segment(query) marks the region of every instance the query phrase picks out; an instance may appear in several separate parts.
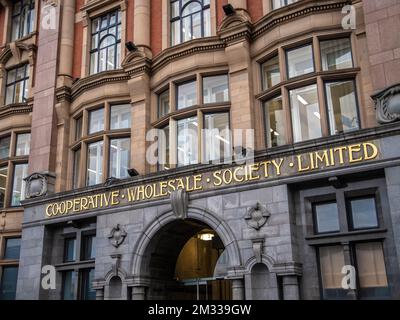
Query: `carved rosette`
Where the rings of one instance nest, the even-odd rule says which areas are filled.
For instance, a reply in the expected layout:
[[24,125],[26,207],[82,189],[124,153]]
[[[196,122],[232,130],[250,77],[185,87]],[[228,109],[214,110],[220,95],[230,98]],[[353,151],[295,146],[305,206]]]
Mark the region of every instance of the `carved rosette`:
[[257,202],[258,203],[254,206],[249,208],[245,217],[245,219],[248,225],[252,228],[256,230],[262,229],[260,228],[265,225],[267,221],[270,216],[270,214],[265,206]]
[[124,241],[127,235],[127,234],[123,227],[121,227],[118,223],[116,226],[112,228],[108,237],[108,240],[109,238],[111,244],[116,248],[118,248]]
[[184,189],[180,189],[171,193],[170,198],[172,209],[177,219],[181,219],[183,220],[187,219],[188,213],[188,206],[189,198],[187,193]]
[[397,84],[386,89],[372,96],[375,102],[376,110],[377,121],[382,124],[392,123],[400,120],[400,84]]

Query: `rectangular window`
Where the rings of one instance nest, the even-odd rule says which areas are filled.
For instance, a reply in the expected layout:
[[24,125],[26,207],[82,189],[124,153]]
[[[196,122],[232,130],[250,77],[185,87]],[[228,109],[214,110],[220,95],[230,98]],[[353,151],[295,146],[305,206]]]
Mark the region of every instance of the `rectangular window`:
[[286,139],[285,126],[286,128],[285,114],[283,109],[282,98],[283,97],[279,96],[266,102],[264,105],[265,118],[266,124],[266,134],[267,144],[269,147],[273,147],[280,146],[286,144]]
[[12,16],[12,20],[11,41],[14,41],[26,36],[32,32],[33,32],[34,23],[35,17],[35,0],[16,0],[13,5]]
[[82,255],[81,259],[85,261],[86,260],[90,260],[95,259],[96,253],[95,248],[96,250],[96,244],[95,239],[96,241],[96,236],[94,235],[87,235],[82,237]]
[[74,158],[73,177],[73,187],[75,188],[79,188],[79,184],[80,168],[81,154],[81,150],[80,148],[75,151],[74,152]]
[[18,274],[18,267],[14,266],[4,266],[3,268],[2,266],[2,271],[0,285],[0,300],[14,300],[16,295],[17,282]]
[[196,105],[197,101],[196,86],[196,81],[192,81],[192,82],[185,83],[180,85],[178,85],[177,92],[178,106],[178,110],[190,107],[194,105]]
[[21,103],[25,102],[28,97],[29,81],[29,76],[28,74],[29,70],[29,66],[30,65],[26,64],[19,67],[14,68],[7,71],[6,96],[5,101],[5,105],[17,103]]
[[65,271],[67,272],[63,272],[63,276],[62,295],[62,299],[65,300],[75,300],[75,288],[77,288],[77,272],[75,271]]
[[82,136],[83,132],[83,117],[81,116],[75,120],[75,140],[79,140]]
[[320,46],[322,62],[323,71],[338,70],[340,69],[351,68],[353,67],[352,54],[351,47],[351,43],[349,38],[342,39],[330,40],[321,41]]
[[273,10],[278,9],[280,8],[288,5],[298,1],[299,0],[272,0],[272,6]]
[[30,149],[30,143],[31,135],[30,133],[26,133],[24,134],[19,134],[17,135],[16,150],[16,156],[22,156],[29,155]]
[[10,148],[11,136],[6,136],[8,137],[4,137],[0,138],[0,159],[4,159],[9,157],[10,155]]
[[105,130],[104,129],[104,108],[100,108],[102,109],[99,109],[92,111],[89,112],[89,134],[91,134]]
[[377,216],[376,207],[375,197],[368,197],[354,198],[349,200],[348,205],[350,212],[351,227],[355,230],[364,229],[377,228],[379,225]]
[[278,56],[274,56],[274,57],[265,62],[262,66],[263,80],[263,89],[265,90],[270,88],[276,85],[280,82],[280,75],[279,58]]
[[92,269],[84,269],[80,271],[80,299],[83,300],[95,300],[96,298],[96,292],[92,287],[92,283],[94,279],[94,268],[90,268]]
[[64,242],[64,262],[74,262],[76,259],[76,238],[66,238]]
[[287,56],[288,74],[289,78],[295,77],[314,72],[313,49],[312,45],[307,45],[302,47],[293,49],[287,51]]
[[306,87],[293,90],[290,91],[292,125],[294,142],[298,142],[318,138],[322,136],[321,121],[321,117],[319,107],[317,89],[317,85],[311,85]]
[[346,81],[344,82],[330,82],[325,84],[329,117],[329,121],[331,134],[336,134],[356,130],[360,128],[355,91],[354,81]]
[[2,208],[6,206],[5,200],[6,194],[8,171],[8,167],[6,166],[2,166],[4,167],[0,167],[0,208]]
[[124,138],[122,139],[114,139],[110,140],[110,176],[121,179],[128,177],[128,170],[130,166],[130,138]]
[[130,128],[131,126],[131,105],[129,104],[125,104],[123,105],[117,105],[111,106],[111,117],[110,115],[111,124],[110,126],[111,130],[122,129]]
[[167,126],[162,129],[159,130],[158,143],[158,162],[159,170],[168,170],[171,168],[170,165],[170,139],[169,135],[170,133],[169,126]]
[[99,141],[88,145],[87,174],[87,186],[95,185],[101,183],[103,178],[103,165],[104,145],[103,141]]
[[205,104],[210,103],[217,103],[229,101],[228,77],[227,75],[217,75],[219,76],[203,77],[203,100]]
[[20,238],[7,238],[5,244],[4,259],[11,260],[18,260],[20,256],[20,252],[21,240]]
[[178,166],[182,166],[194,164],[198,164],[198,122],[197,117],[191,117],[183,120],[179,120],[177,124],[177,135],[178,143],[177,147],[178,159]]
[[12,198],[11,205],[14,206],[19,206],[21,201],[24,200],[25,196],[25,187],[26,183],[23,179],[28,176],[28,164],[16,164],[14,167],[13,187],[12,192]]
[[217,160],[230,158],[232,153],[232,148],[230,131],[229,120],[229,113],[216,113],[214,114],[206,114],[204,117],[204,122],[205,136],[203,142],[205,155],[204,156],[206,161],[213,161]]
[[166,115],[170,112],[170,101],[169,94],[170,94],[169,90],[167,90],[158,95],[158,117],[160,118]]
[[336,232],[340,231],[339,220],[339,214],[337,204],[336,202],[327,202],[325,203],[321,203],[313,204],[314,224],[316,234],[317,233],[323,233]]

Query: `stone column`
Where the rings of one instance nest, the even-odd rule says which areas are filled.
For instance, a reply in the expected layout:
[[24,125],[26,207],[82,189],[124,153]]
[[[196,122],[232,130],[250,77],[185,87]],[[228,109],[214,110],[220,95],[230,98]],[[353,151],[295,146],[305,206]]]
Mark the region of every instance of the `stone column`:
[[100,288],[102,289],[96,289],[96,300],[104,300],[104,288]]
[[134,41],[137,46],[143,46],[150,47],[150,0],[134,0]]
[[247,8],[247,1],[245,0],[229,0],[229,3],[233,5],[232,6],[236,9],[242,9],[246,10]]
[[242,279],[233,279],[232,282],[232,300],[243,300],[245,299],[244,288],[244,279],[240,278]]
[[145,300],[146,298],[146,287],[142,286],[134,286],[136,287],[132,287],[132,300]]
[[300,299],[299,290],[298,277],[295,275],[290,275],[288,276],[284,276],[282,277],[283,289],[283,296],[284,300],[298,300]]
[[58,75],[63,76],[72,77],[73,61],[74,30],[75,14],[75,0],[64,0],[63,4],[62,17],[61,32],[60,49],[59,70]]

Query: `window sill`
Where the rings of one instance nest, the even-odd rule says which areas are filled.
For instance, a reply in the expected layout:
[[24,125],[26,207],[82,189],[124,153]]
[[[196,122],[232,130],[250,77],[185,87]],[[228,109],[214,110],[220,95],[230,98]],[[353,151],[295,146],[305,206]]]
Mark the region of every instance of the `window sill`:
[[305,239],[307,244],[313,246],[325,244],[331,244],[345,242],[350,242],[365,240],[373,240],[382,239],[386,238],[387,228],[379,228],[377,229],[371,229],[345,232],[324,234],[318,235],[307,236]]

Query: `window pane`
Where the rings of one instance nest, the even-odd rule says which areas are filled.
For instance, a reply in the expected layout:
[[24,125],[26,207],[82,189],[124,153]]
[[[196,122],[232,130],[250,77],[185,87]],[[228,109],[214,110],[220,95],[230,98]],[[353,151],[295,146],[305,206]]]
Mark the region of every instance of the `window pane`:
[[28,164],[17,164],[14,168],[14,176],[13,183],[12,200],[11,205],[14,206],[18,206],[20,205],[20,201],[24,200],[25,196],[25,181],[22,179],[28,176]]
[[306,140],[318,138],[322,136],[321,123],[321,117],[319,107],[317,91],[317,87],[315,84],[310,86],[290,91],[291,109],[294,142],[298,142]]
[[197,117],[193,117],[187,119],[179,120],[177,124],[178,132],[178,147],[177,145],[178,153],[178,166],[183,166],[198,163],[198,124]]
[[320,247],[319,250],[320,268],[321,276],[321,280],[324,298],[337,298],[344,297],[346,294],[345,290],[342,289],[342,284],[343,274],[341,273],[342,269],[345,264],[344,255],[342,246],[328,246],[326,247]]
[[188,16],[182,19],[182,35],[183,37],[182,42],[184,42],[188,41],[192,39],[192,33],[191,16]]
[[89,112],[89,134],[95,133],[100,131],[104,130],[104,109],[102,108],[97,110]]
[[331,134],[336,134],[359,129],[359,123],[356,98],[355,94],[354,81],[347,81],[345,82],[340,82],[326,83],[326,90]]
[[0,208],[2,208],[6,206],[5,200],[6,192],[8,171],[8,167],[6,166],[0,168]]
[[324,71],[331,70],[335,70],[354,67],[353,66],[350,39],[346,38],[345,39],[329,40],[325,41],[321,41],[320,46],[321,50],[322,64]]
[[211,36],[211,24],[210,9],[205,9],[203,13],[204,17],[204,37],[208,37]]
[[12,137],[8,136],[0,139],[0,159],[3,159],[9,157],[10,148],[10,144],[11,138]]
[[66,240],[65,238],[64,249],[64,262],[72,262],[76,260],[76,239],[74,238],[67,238]]
[[231,137],[229,127],[229,113],[217,113],[215,114],[206,114],[204,117],[204,126],[205,132],[204,143],[205,161],[211,161],[218,160],[222,158],[226,159],[227,158],[231,157],[231,151],[232,147],[231,142]]
[[264,89],[268,89],[276,85],[280,82],[280,73],[279,62],[279,58],[280,57],[276,56],[270,59],[262,65],[263,75],[263,79]]
[[368,198],[364,198],[354,199],[350,200],[351,211],[352,219],[352,224],[354,229],[359,229],[374,228],[378,227],[378,223],[377,216],[375,199],[373,196]]
[[180,43],[180,20],[178,20],[171,23],[171,44],[172,46],[176,45]]
[[81,149],[79,149],[74,152],[74,160],[73,185],[74,188],[78,188],[79,186],[80,165],[81,153]]
[[169,90],[167,90],[165,91],[159,95],[158,104],[158,116],[161,117],[162,117],[168,114],[170,109],[169,92]]
[[95,235],[88,235],[83,237],[82,258],[82,260],[88,260],[95,259],[96,254],[95,251],[95,246],[96,246],[95,242],[96,238]]
[[197,97],[196,92],[196,83],[194,80],[193,82],[189,82],[178,86],[178,110],[190,107],[196,104]]
[[291,78],[305,74],[314,72],[313,55],[312,45],[308,45],[303,47],[287,51],[287,54],[289,78]]
[[169,136],[170,132],[169,130],[169,126],[166,126],[166,127],[160,130],[159,129],[158,144],[158,158],[159,170],[169,170],[170,168],[170,145],[169,140],[170,142]]
[[103,150],[104,146],[103,141],[98,142],[94,143],[88,145],[88,152],[87,175],[87,186],[98,184],[102,182],[103,174],[102,176],[103,154]]
[[313,204],[313,208],[315,221],[314,220],[315,228],[316,232],[318,233],[335,232],[340,231],[339,222],[338,208],[336,202],[332,202],[330,203]]
[[4,259],[13,260],[18,260],[20,256],[20,252],[21,240],[20,238],[7,238],[5,244]]
[[95,300],[96,298],[96,292],[92,287],[92,283],[94,279],[94,269],[86,269],[81,271],[81,297],[79,297],[83,300]]
[[202,37],[202,30],[201,17],[201,13],[197,13],[197,14],[192,15],[192,26],[193,30],[192,37],[193,39],[197,39]]
[[76,287],[77,287],[77,272],[73,271],[67,271],[63,273],[63,283],[62,296],[63,300],[76,300],[74,292]]
[[31,136],[30,133],[25,133],[27,134],[18,134],[17,136],[16,155],[16,156],[29,155],[30,149],[30,140]]
[[229,100],[228,79],[228,75],[221,75],[217,76],[207,77],[203,78],[203,98],[204,103],[214,103],[230,101]]
[[75,120],[75,140],[79,140],[82,136],[82,132],[83,118],[82,116]]
[[115,105],[111,107],[111,126],[110,124],[111,130],[113,130],[127,128],[131,128],[131,105],[129,104],[125,104],[123,105]]
[[267,139],[267,146],[272,147],[280,146],[286,144],[285,122],[285,115],[282,102],[282,96],[275,98],[266,102],[264,110],[265,110],[266,129]]
[[125,138],[123,139],[115,139],[111,140],[110,145],[110,176],[121,179],[123,178],[127,178],[128,174],[127,170],[129,169],[130,159],[130,138]]
[[179,16],[179,2],[181,1],[177,1],[173,2],[171,0],[171,18],[175,18],[175,17]]
[[15,299],[17,283],[18,273],[18,267],[2,267],[2,273],[0,285],[0,300],[13,300]]

